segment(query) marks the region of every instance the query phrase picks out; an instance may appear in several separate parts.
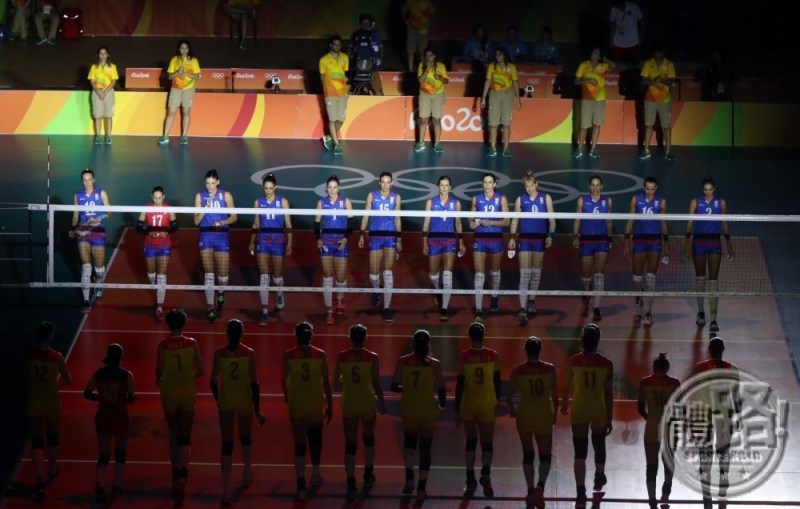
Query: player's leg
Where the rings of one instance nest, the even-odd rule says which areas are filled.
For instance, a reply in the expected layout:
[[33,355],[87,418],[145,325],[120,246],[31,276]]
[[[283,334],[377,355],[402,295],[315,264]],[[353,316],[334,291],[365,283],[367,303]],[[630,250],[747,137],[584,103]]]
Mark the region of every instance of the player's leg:
[[456,254],[455,252],[444,252],[442,255],[443,266],[442,277],[442,287],[441,308],[446,311],[448,309],[453,287],[453,270]]
[[305,481],[305,458],[307,450],[307,444],[308,422],[307,418],[290,418],[291,425],[294,441],[294,459],[296,478],[296,498],[301,501],[305,499],[306,482]]
[[392,292],[390,291],[394,288],[393,268],[397,255],[397,251],[395,248],[385,247],[381,249],[382,255],[382,270],[384,286],[386,292],[384,295],[384,309],[391,309]]
[[576,484],[577,496],[577,501],[586,501],[586,488],[585,484],[586,472],[586,459],[588,454],[589,430],[589,422],[573,422],[571,426],[572,428],[574,452],[574,461],[573,470]]
[[270,254],[265,252],[257,252],[257,262],[259,270],[259,296],[262,307],[262,318],[268,314],[269,300],[270,270],[269,271],[270,261]]
[[[693,252],[692,258],[695,271],[695,291],[699,294],[696,298],[697,306],[697,317],[696,321],[697,325],[701,326],[705,324],[705,319],[704,304],[705,296],[702,294],[706,292],[706,284],[707,278],[706,274],[707,258],[706,254],[703,252],[702,254]],[[694,245],[691,249],[695,250]]]
[[[272,281],[274,286],[280,287],[284,286],[284,255],[273,254],[271,257],[272,271]],[[276,309],[283,309],[285,305],[285,296],[283,290],[276,290]]]
[[482,249],[486,244],[480,241],[476,241],[473,256],[474,269],[475,273],[474,278],[475,300],[476,318],[480,317],[482,310],[483,292],[485,281],[485,274],[486,252]]
[[490,482],[491,470],[493,459],[493,440],[495,425],[494,420],[484,422],[478,421],[477,425],[482,454],[481,459],[482,464],[481,468],[480,483],[487,498],[492,498],[494,493]]
[[426,497],[427,485],[427,481],[432,461],[432,443],[435,426],[421,426],[419,429],[419,480],[417,486],[417,500],[420,501]]
[[221,469],[223,489],[222,499],[223,503],[230,502],[232,494],[230,487],[230,481],[232,466],[232,455],[234,447],[233,432],[235,412],[231,411],[219,411],[219,421],[221,437]]
[[478,441],[478,424],[476,420],[463,420],[463,426],[466,438],[465,443],[465,461],[466,477],[465,492],[470,495],[477,487],[477,482],[475,472],[476,452]]
[[237,411],[237,417],[240,442],[242,447],[243,465],[243,484],[247,485],[251,483],[253,478],[253,469],[252,465],[253,453],[252,440],[253,412],[250,411],[245,414]]
[[[215,248],[214,255],[214,262],[216,269],[218,286],[221,286],[218,290],[217,305],[220,309],[225,302],[224,293],[224,287],[228,285],[229,279],[230,256],[228,251],[222,251]],[[225,240],[227,244],[227,237]]]
[[343,417],[343,426],[345,438],[345,447],[344,464],[346,476],[347,488],[347,499],[354,498],[357,491],[355,476],[355,458],[357,450],[359,419],[358,417]]
[[[383,259],[383,254],[380,248],[373,249],[371,245],[369,246],[369,281],[372,288],[376,290],[380,288],[380,279],[381,267]],[[372,296],[372,300],[371,302],[373,307],[379,307],[381,300],[381,292],[374,292]],[[370,245],[374,239],[370,238]]]
[[[594,263],[594,268],[593,281],[595,291],[600,292],[604,291],[605,275],[608,255],[608,251],[598,251],[593,255]],[[595,295],[594,299],[594,310],[595,310],[593,319],[597,321],[601,319],[601,315],[599,310],[602,297],[601,295]]]
[[374,486],[376,480],[374,472],[375,444],[375,434],[376,416],[374,415],[370,418],[362,418],[361,422],[363,427],[362,434],[362,439],[364,447],[364,473],[363,477],[364,483],[364,488],[368,489]]
[[[208,308],[210,313],[213,312],[215,306],[214,295],[215,272],[214,253],[213,247],[200,250],[200,256],[204,274],[204,291]],[[202,232],[200,236],[204,236]]]

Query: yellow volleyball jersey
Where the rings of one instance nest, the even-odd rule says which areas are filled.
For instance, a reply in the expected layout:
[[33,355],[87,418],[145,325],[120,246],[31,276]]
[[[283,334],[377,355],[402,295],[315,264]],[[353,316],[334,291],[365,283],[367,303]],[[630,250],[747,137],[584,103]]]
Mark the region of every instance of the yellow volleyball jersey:
[[59,365],[63,362],[63,358],[61,354],[52,348],[46,349],[36,349],[30,352],[26,360],[25,369],[26,381],[28,385],[28,397],[29,401],[42,401],[46,400],[51,402],[59,400],[57,381],[59,374]]
[[288,366],[286,385],[289,404],[311,403],[324,404],[323,377],[323,364],[325,360],[325,351],[310,345],[305,347],[295,347],[285,351],[285,356]]
[[194,385],[195,375],[197,367],[194,362],[195,358],[194,339],[184,336],[171,336],[161,341],[160,346],[162,346],[163,356],[162,388],[174,388]]
[[525,407],[552,414],[552,387],[555,373],[555,369],[553,365],[549,363],[541,361],[534,361],[520,364],[513,369],[516,374],[518,391],[520,396],[519,407]]
[[217,348],[216,359],[220,382],[218,403],[221,408],[244,408],[252,405],[252,395],[250,386],[254,382],[250,378],[250,353],[252,349],[240,343],[233,352],[226,347]]
[[496,393],[494,383],[494,374],[496,366],[497,352],[488,348],[474,349],[470,348],[460,353],[464,378],[464,391],[462,401],[472,404],[484,404],[492,407],[497,404]]
[[342,394],[341,404],[343,408],[354,407],[359,408],[366,404],[374,404],[375,395],[372,384],[372,375],[373,363],[377,361],[378,357],[376,353],[363,349],[351,349],[338,353],[338,360],[341,378]]

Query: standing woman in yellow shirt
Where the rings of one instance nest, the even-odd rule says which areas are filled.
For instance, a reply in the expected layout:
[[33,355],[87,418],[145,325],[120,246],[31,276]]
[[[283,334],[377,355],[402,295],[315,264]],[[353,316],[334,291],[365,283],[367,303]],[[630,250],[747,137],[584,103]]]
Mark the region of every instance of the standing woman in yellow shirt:
[[25,369],[28,392],[27,415],[30,427],[32,460],[36,476],[36,502],[43,502],[45,497],[44,452],[44,444],[46,435],[49,451],[49,470],[47,474],[47,482],[52,482],[59,473],[58,458],[60,446],[59,432],[61,413],[61,406],[57,383],[59,375],[66,385],[71,385],[72,379],[62,355],[51,347],[55,329],[51,322],[42,322],[36,329],[37,347],[29,353],[25,365]]
[[222,441],[221,466],[223,481],[223,494],[221,500],[222,505],[229,505],[232,500],[232,493],[230,489],[230,479],[232,467],[234,420],[238,418],[238,426],[244,464],[243,485],[249,485],[252,481],[252,441],[251,432],[254,412],[261,426],[266,420],[260,409],[260,390],[256,375],[256,361],[255,352],[249,347],[241,343],[244,328],[241,321],[233,319],[228,322],[226,332],[228,339],[228,344],[215,350],[210,384],[212,393],[217,403]]
[[363,426],[364,460],[364,491],[371,489],[376,479],[374,473],[375,438],[374,433],[376,421],[375,399],[377,396],[381,415],[386,413],[383,391],[380,385],[379,357],[376,353],[365,349],[364,345],[367,337],[367,328],[359,323],[350,328],[349,335],[352,345],[350,349],[340,352],[337,357],[334,380],[342,392],[341,405],[345,437],[345,456],[344,461],[347,480],[346,498],[353,501],[357,494],[355,478],[355,456],[357,448],[357,438],[359,423]]
[[105,125],[105,144],[111,145],[112,121],[115,105],[114,87],[119,78],[116,65],[109,60],[109,50],[107,46],[101,46],[97,51],[98,61],[91,66],[88,78],[91,82],[92,92],[91,96],[92,114],[95,126],[95,137],[94,142],[97,146],[102,143],[101,134],[101,125]]
[[497,155],[496,145],[499,125],[503,124],[503,157],[511,157],[511,150],[509,146],[514,103],[521,111],[521,102],[519,94],[519,86],[516,66],[511,62],[507,48],[498,48],[495,52],[495,61],[488,65],[481,103],[481,109],[486,108],[487,93],[489,97],[489,109],[488,113],[489,125],[489,138],[490,146],[487,156],[492,157]]
[[188,40],[183,39],[179,41],[177,52],[170,62],[167,71],[167,77],[172,83],[168,98],[168,112],[165,119],[162,137],[158,141],[159,146],[169,143],[169,135],[178,107],[181,108],[182,115],[180,144],[184,145],[188,144],[188,131],[190,123],[190,114],[196,90],[196,81],[200,76],[201,70],[199,61],[193,54]]
[[422,61],[418,67],[417,75],[420,86],[419,103],[419,137],[415,147],[415,152],[425,151],[424,138],[432,117],[434,133],[433,137],[434,151],[440,154],[443,150],[440,142],[441,136],[441,119],[443,115],[445,99],[444,86],[450,81],[444,64],[438,61],[438,55],[434,47],[427,47],[424,52]]

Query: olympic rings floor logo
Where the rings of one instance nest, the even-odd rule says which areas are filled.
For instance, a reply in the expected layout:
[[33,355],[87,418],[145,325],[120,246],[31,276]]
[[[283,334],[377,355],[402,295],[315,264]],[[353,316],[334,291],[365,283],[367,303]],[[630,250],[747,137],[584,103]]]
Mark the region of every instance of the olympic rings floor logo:
[[[513,178],[508,175],[491,172],[483,168],[460,166],[430,166],[404,169],[392,172],[394,189],[402,195],[404,203],[424,202],[438,195],[437,179],[445,174],[451,178],[452,194],[462,200],[469,201],[475,195],[483,191],[482,176],[487,173],[493,173],[497,181],[496,189],[507,196],[510,201],[523,192],[521,178]],[[326,179],[336,173],[340,182],[340,192],[349,197],[352,202],[364,204],[365,200],[360,198],[377,188],[378,175],[362,168],[317,164],[304,164],[271,167],[258,171],[251,176],[251,180],[260,186],[264,176],[270,173],[274,174],[281,191],[312,192],[321,197],[326,196]],[[581,195],[588,192],[588,177],[595,174],[599,175],[607,181],[602,192],[606,195],[629,195],[642,189],[643,178],[631,174],[608,170],[568,169],[554,169],[535,173],[540,191],[550,194],[555,204],[573,202]],[[577,174],[586,174],[586,188],[580,189],[562,181]],[[299,185],[308,181],[312,171],[317,171],[321,182],[315,186]]]

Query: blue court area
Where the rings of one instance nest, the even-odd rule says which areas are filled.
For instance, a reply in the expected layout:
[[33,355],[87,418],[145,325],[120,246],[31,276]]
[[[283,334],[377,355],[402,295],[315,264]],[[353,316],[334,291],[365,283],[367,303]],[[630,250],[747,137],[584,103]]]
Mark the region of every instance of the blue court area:
[[[362,208],[367,193],[376,188],[378,175],[387,170],[395,176],[394,190],[402,195],[405,209],[424,209],[425,200],[436,193],[436,181],[443,173],[452,177],[453,191],[468,211],[468,197],[480,192],[481,175],[489,171],[498,176],[498,191],[508,196],[510,204],[523,190],[520,178],[531,169],[540,181],[540,190],[552,194],[556,212],[574,212],[577,197],[588,190],[589,177],[596,173],[604,177],[604,193],[614,198],[614,212],[627,212],[630,197],[640,190],[645,175],[659,179],[659,193],[668,199],[670,213],[686,213],[690,199],[699,194],[702,180],[710,175],[717,181],[717,196],[727,198],[730,214],[798,214],[796,154],[791,150],[676,147],[676,162],[666,162],[657,149],[650,161],[638,161],[635,146],[600,146],[602,158],[574,160],[570,145],[523,144],[513,146],[513,158],[488,158],[482,145],[444,141],[444,154],[414,153],[412,143],[368,141],[344,141],[344,156],[334,156],[315,140],[283,140],[191,138],[189,146],[158,147],[154,138],[117,136],[112,146],[93,146],[91,138],[65,137],[50,138],[50,203],[71,203],[74,192],[81,188],[80,171],[88,166],[96,172],[96,187],[107,190],[112,205],[146,205],[153,186],[161,185],[171,206],[193,206],[195,193],[203,189],[205,171],[215,167],[221,176],[220,187],[232,193],[238,207],[249,207],[260,194],[261,177],[271,171],[277,178],[279,192],[296,208],[313,208],[322,194],[326,178],[334,172],[342,180],[342,193],[352,200],[355,209]],[[44,203],[47,198],[47,138],[38,136],[0,136],[3,159],[0,181],[5,190],[0,216],[2,261],[0,272],[2,303],[0,307],[0,329],[5,340],[0,345],[0,378],[4,408],[22,409],[21,356],[30,345],[33,326],[47,318],[59,327],[57,348],[68,351],[83,320],[78,289],[26,289],[26,282],[43,280],[46,266],[44,214],[29,214],[17,204]],[[800,352],[798,278],[793,260],[800,249],[800,228],[779,224],[761,223],[732,228],[733,235],[754,238],[760,255],[758,260],[737,259],[735,272],[722,272],[731,282],[751,272],[768,281],[777,297],[763,298],[732,297],[722,303],[719,318],[729,325],[733,339],[725,356],[746,369],[750,363],[758,373],[769,373],[771,355],[791,356],[776,362],[793,364]],[[13,471],[25,443],[24,423],[13,410],[0,417],[9,433],[4,434],[0,456],[6,480]],[[71,219],[67,213],[55,216],[57,273],[64,279],[77,272],[77,254],[66,234]],[[653,328],[652,336],[665,342],[697,339],[695,328],[677,319]],[[629,290],[628,261],[616,260],[606,290]],[[580,287],[577,262],[572,273],[559,261],[559,271],[544,284]],[[135,223],[134,214],[116,214],[109,223],[115,243]],[[629,327],[611,320],[608,335],[619,340],[637,338]],[[631,366],[649,362],[634,347],[621,353]],[[671,224],[674,257],[678,257],[683,225]],[[782,388],[792,386],[785,397],[799,402],[796,380],[783,380]],[[310,217],[296,217],[295,229],[311,230]],[[557,232],[566,236],[572,233],[572,221],[559,222]],[[504,287],[514,288],[514,271],[504,271]],[[581,324],[549,328],[565,336]],[[419,231],[419,221],[404,221],[404,231]],[[249,230],[251,218],[241,218],[234,228]],[[503,335],[523,337],[526,331],[507,328]],[[621,234],[625,224],[615,224],[616,234]],[[314,249],[312,245],[295,245],[295,249]],[[471,274],[465,272],[464,283],[471,284]],[[750,316],[767,308],[767,316]],[[189,227],[188,217],[182,217],[182,226]],[[622,258],[620,249],[611,256]]]

